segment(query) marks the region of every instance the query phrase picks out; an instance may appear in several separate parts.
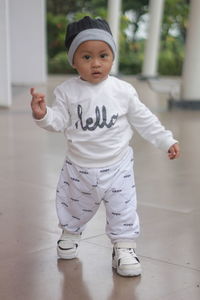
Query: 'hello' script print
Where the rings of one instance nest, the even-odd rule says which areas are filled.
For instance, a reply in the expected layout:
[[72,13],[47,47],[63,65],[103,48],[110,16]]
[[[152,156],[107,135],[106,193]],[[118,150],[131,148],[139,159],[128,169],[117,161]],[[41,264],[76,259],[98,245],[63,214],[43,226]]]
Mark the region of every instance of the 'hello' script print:
[[82,130],[87,131],[85,130],[94,131],[97,127],[101,128],[105,127],[109,128],[113,126],[116,122],[118,117],[118,114],[114,114],[111,118],[109,122],[107,119],[107,114],[106,107],[104,106],[102,106],[101,112],[100,109],[97,105],[95,109],[95,114],[96,118],[94,119],[91,117],[87,118],[84,124],[83,117],[83,109],[81,105],[78,105],[77,110],[78,117],[79,119],[75,124],[76,129],[78,129],[79,123],[80,121],[80,125],[82,129]]

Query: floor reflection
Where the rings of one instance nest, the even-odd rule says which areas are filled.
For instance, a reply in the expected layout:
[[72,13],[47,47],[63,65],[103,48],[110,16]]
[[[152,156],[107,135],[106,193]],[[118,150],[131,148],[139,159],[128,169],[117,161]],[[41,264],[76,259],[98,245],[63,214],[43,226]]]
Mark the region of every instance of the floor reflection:
[[79,259],[66,260],[58,259],[57,264],[58,269],[60,273],[62,273],[63,277],[62,286],[62,300],[92,300],[87,287],[85,283],[84,282],[82,275],[82,264]]
[[141,276],[135,277],[131,277],[127,278],[117,275],[114,270],[113,273],[113,288],[112,292],[108,298],[107,300],[138,300],[137,293],[136,294],[137,287],[141,281],[142,277]]

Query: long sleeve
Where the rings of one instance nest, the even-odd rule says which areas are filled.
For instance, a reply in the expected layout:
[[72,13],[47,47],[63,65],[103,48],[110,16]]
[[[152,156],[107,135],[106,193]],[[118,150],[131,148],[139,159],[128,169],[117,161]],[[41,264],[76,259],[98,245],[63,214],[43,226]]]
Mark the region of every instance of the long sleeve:
[[174,144],[178,141],[174,139],[172,134],[171,131],[165,129],[165,128],[160,122],[156,116],[139,100],[137,93],[132,87],[130,91],[129,107],[128,118],[129,122],[139,133],[142,137],[151,143],[158,148],[162,150],[166,151]]
[[47,107],[47,112],[43,119],[37,120],[35,119],[36,124],[40,127],[50,131],[60,132],[64,132],[68,125],[69,121],[69,113],[67,107],[66,97],[57,87],[54,91],[55,96],[55,100],[52,106],[53,107]]
[[74,77],[65,81],[55,89],[55,100],[52,106],[47,108],[47,112],[44,118],[40,120],[35,120],[37,125],[50,131],[63,132],[66,142],[66,153],[68,158],[79,166],[88,167],[102,167],[114,164],[122,159],[127,151],[134,132],[134,129],[138,131],[141,136],[162,150],[166,151],[177,141],[173,139],[172,133],[163,127],[155,115],[153,115],[145,105],[141,103],[134,88],[129,84],[110,75],[107,79],[98,84],[93,84],[82,80],[78,77]]

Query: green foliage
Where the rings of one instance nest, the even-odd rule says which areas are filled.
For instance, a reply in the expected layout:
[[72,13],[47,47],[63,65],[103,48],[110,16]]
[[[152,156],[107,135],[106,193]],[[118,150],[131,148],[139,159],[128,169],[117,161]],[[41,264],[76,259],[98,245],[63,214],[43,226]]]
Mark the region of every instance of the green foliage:
[[47,16],[47,33],[48,31],[47,39],[48,55],[50,59],[54,57],[56,54],[65,50],[64,44],[65,32],[68,22],[67,18],[63,15],[58,15],[54,16],[52,13],[48,13]]
[[142,41],[138,42],[133,42],[128,45],[127,50],[125,50],[126,46],[124,49],[123,48],[120,54],[120,61],[119,66],[120,72],[122,72],[124,74],[136,74],[141,73],[141,69],[143,60],[143,51],[140,50],[144,48],[143,47],[144,45]]
[[69,74],[76,73],[74,69],[72,68],[67,59],[67,54],[65,50],[64,52],[60,52],[58,53],[48,61],[48,71],[49,73],[58,74]]
[[148,4],[149,4],[149,0],[137,0],[139,1],[128,0],[124,1],[122,0],[122,8],[123,12],[125,12],[129,10],[133,10],[133,11],[137,12],[138,15],[142,15],[147,12]]
[[182,66],[184,58],[184,45],[185,41],[189,8],[188,0],[165,0],[164,14],[163,19],[162,31],[161,40],[161,47],[160,51],[159,60],[158,72],[162,75],[180,75],[182,71]]
[[177,34],[182,41],[185,41],[186,34],[187,24],[189,9],[188,0],[165,0],[164,13],[163,19],[162,34],[162,39],[166,39],[170,34],[171,36],[170,30],[175,29],[177,32]]
[[132,41],[127,37],[126,30],[127,28],[131,23],[129,19],[123,15],[121,18],[120,35],[120,53],[119,66],[120,72],[124,73],[125,74],[137,74],[141,72],[141,68],[143,59],[144,42],[142,41]]
[[102,6],[105,10],[107,6],[107,0],[55,0],[47,0],[47,10],[48,12],[52,12],[57,15],[57,14],[70,15],[80,12],[82,13],[89,12],[94,15],[98,15],[98,11]]
[[180,75],[182,71],[182,65],[184,56],[183,45],[183,44],[179,39],[169,36],[166,40],[161,43],[161,49],[159,57],[159,65],[158,70],[159,74],[164,75]]
[[128,12],[126,11],[133,12],[135,16],[135,18],[132,22],[133,26],[134,25],[133,29],[134,33],[133,37],[134,39],[135,34],[138,30],[139,29],[139,25],[138,25],[143,15],[147,13],[148,11],[148,6],[149,0],[140,0],[136,1],[128,0],[124,1],[122,0],[122,9],[123,13]]

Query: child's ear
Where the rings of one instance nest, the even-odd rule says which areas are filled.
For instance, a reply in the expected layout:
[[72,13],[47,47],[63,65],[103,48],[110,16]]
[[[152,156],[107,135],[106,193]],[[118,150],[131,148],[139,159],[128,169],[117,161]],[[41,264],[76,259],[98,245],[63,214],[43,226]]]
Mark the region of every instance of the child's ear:
[[72,63],[72,68],[75,69],[76,69],[76,64],[74,63],[74,59]]

